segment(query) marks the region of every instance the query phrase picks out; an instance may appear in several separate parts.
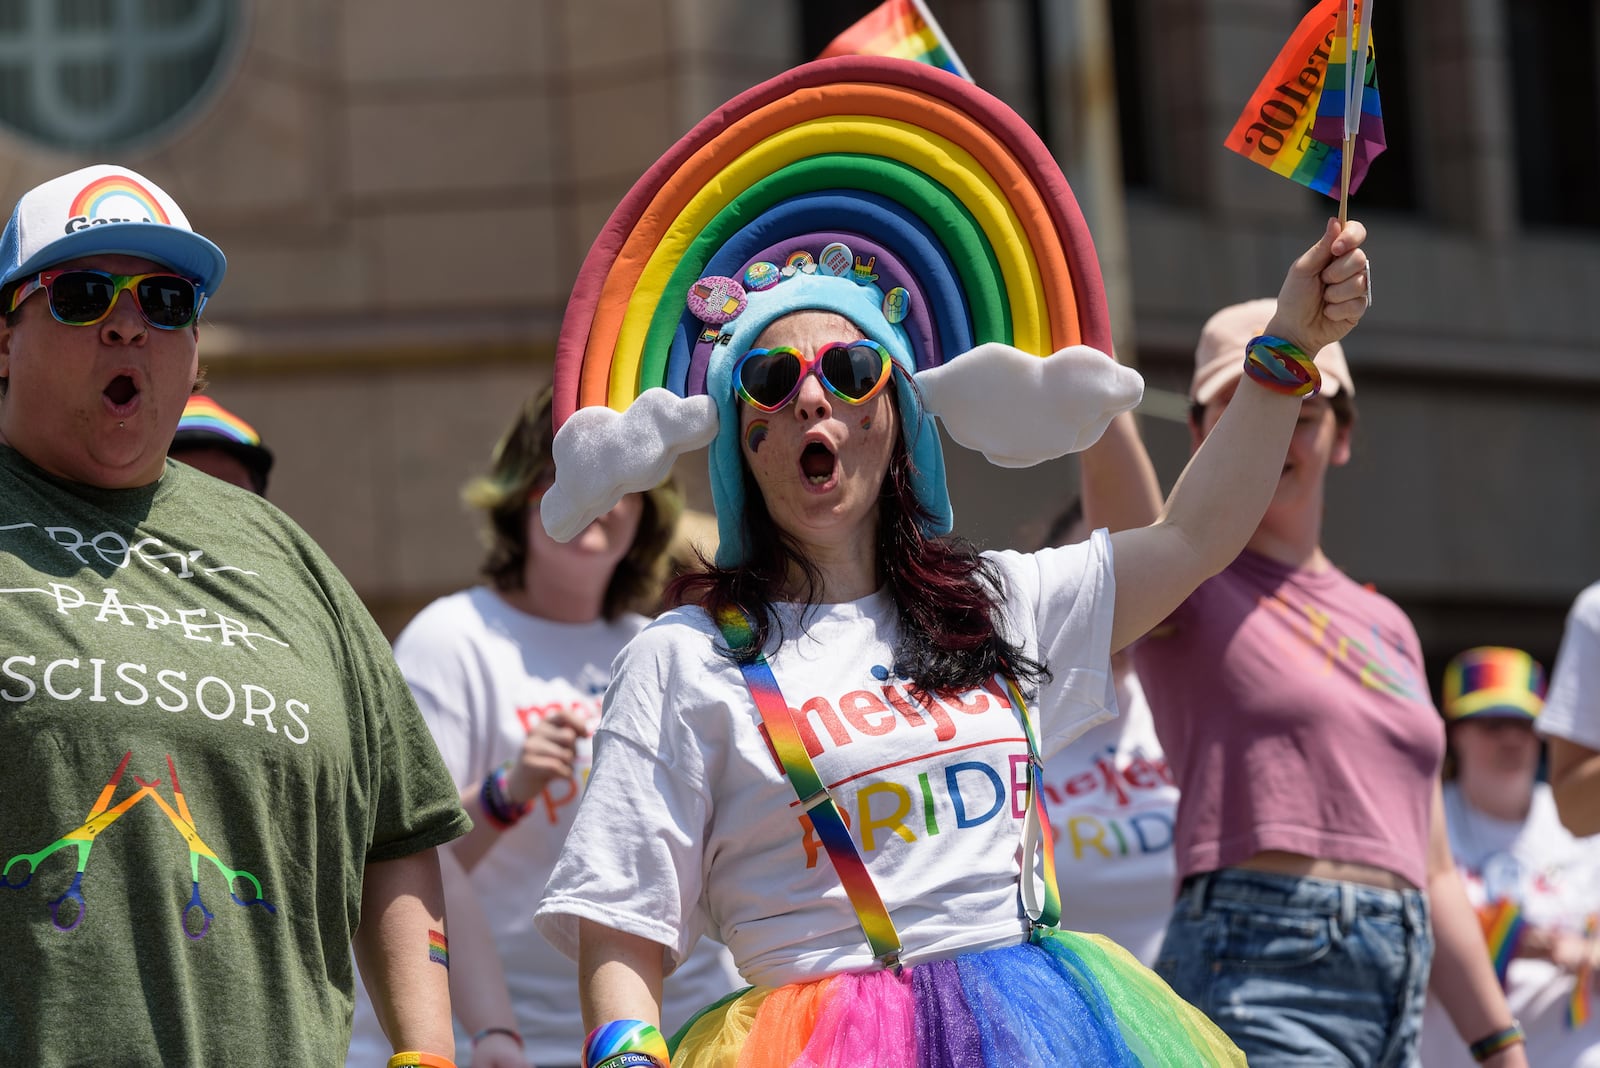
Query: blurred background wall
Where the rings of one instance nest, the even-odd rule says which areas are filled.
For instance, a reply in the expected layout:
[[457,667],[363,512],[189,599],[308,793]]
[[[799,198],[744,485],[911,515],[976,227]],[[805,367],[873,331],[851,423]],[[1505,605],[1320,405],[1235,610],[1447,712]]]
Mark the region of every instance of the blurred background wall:
[[[873,4],[868,0],[340,0],[0,0],[0,193],[9,203],[37,181],[94,161],[122,162],[160,182],[230,257],[230,272],[201,332],[213,396],[255,424],[279,457],[272,497],[328,549],[391,635],[427,600],[472,581],[479,555],[474,526],[456,496],[525,396],[546,382],[565,295],[591,239],[632,181],[679,135],[725,98],[809,56]],[[1416,619],[1432,667],[1468,643],[1519,643],[1549,662],[1571,596],[1600,573],[1600,315],[1600,92],[1595,4],[1542,0],[1391,0],[1375,5],[1375,42],[1389,145],[1351,209],[1371,227],[1376,304],[1349,346],[1360,410],[1355,460],[1331,478],[1325,545],[1344,570],[1395,597]],[[1308,3],[1303,0],[931,0],[930,5],[978,81],[1026,115],[1061,158],[1100,241],[1126,359],[1137,363],[1154,389],[1141,424],[1168,486],[1189,451],[1181,403],[1197,328],[1216,306],[1274,291],[1285,267],[1335,206],[1223,150],[1221,140]],[[988,546],[1023,545],[1076,488],[1073,461],[1002,472],[954,446],[949,448],[958,530]],[[692,495],[705,507],[701,466],[687,465]]]

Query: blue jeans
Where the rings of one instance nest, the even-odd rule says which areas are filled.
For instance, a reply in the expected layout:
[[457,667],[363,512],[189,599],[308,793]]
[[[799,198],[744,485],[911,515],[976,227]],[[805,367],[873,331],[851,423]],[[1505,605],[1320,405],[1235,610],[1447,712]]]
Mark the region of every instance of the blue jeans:
[[1252,1068],[1317,1065],[1365,1068],[1409,1068],[1417,1063],[1417,1044],[1433,946],[1426,897],[1418,890],[1391,891],[1350,883],[1231,869],[1186,878],[1172,914],[1154,970],[1182,997],[1205,1013],[1244,1051]]

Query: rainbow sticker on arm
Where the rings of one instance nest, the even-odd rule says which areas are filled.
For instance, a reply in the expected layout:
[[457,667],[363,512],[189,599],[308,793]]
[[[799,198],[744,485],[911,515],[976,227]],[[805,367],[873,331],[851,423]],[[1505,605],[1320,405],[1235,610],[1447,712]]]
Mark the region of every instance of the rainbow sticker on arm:
[[[880,289],[884,319],[905,331],[909,374],[920,376],[992,344],[1037,358],[1080,347],[1103,355],[1112,348],[1103,284],[1088,227],[1053,156],[1028,125],[1004,103],[970,83],[924,64],[875,56],[842,56],[808,63],[758,85],[719,108],[676,143],[632,188],[606,223],[581,267],[559,335],[554,375],[556,427],[591,407],[623,412],[654,390],[688,401],[706,396],[713,361],[729,337],[685,306],[695,285],[736,279],[753,299],[796,271],[792,258],[803,254],[811,270],[830,272],[820,253],[837,243],[853,256],[845,278]],[[708,443],[716,428],[697,426],[691,441],[639,442],[639,434],[612,431],[606,445],[683,451]],[[584,480],[600,467],[597,447],[568,451],[568,470]],[[552,509],[568,507],[560,493],[545,500],[545,522],[557,536],[594,507],[574,506],[573,517],[552,526]],[[998,453],[1033,463],[1069,450],[1001,445]],[[929,401],[954,439],[994,456],[987,442],[965,439],[950,414]],[[671,464],[633,471],[615,484],[631,489]],[[1119,411],[1138,401],[1124,376],[1113,384]],[[1060,421],[1061,412],[1040,412],[1038,422]],[[713,395],[700,414],[728,399]],[[653,415],[673,408],[657,398]],[[557,440],[558,485],[564,474]]]

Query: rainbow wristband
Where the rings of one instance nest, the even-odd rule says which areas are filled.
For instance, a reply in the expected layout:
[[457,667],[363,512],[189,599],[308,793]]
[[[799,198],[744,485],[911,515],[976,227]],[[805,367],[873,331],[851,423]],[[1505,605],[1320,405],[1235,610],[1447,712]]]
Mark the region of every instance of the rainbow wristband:
[[513,826],[532,810],[532,801],[520,804],[511,801],[505,790],[507,768],[502,764],[486,776],[480,791],[480,802],[482,810],[490,823],[498,829],[503,831]]
[[387,1068],[458,1068],[452,1060],[441,1055],[416,1051],[396,1052],[387,1062]]
[[1525,1034],[1519,1022],[1514,1020],[1511,1025],[1469,1044],[1469,1051],[1475,1062],[1482,1063],[1490,1057],[1512,1046],[1525,1041]]
[[667,1063],[645,1053],[634,1051],[627,1051],[607,1058],[590,1068],[669,1068]]
[[1278,336],[1263,335],[1252,338],[1246,345],[1245,374],[1268,389],[1283,394],[1305,398],[1315,396],[1320,390],[1321,376],[1312,358],[1291,342]]
[[592,1030],[585,1041],[582,1059],[582,1068],[668,1068],[670,1062],[666,1041],[656,1027],[638,1019],[625,1019],[605,1023]]

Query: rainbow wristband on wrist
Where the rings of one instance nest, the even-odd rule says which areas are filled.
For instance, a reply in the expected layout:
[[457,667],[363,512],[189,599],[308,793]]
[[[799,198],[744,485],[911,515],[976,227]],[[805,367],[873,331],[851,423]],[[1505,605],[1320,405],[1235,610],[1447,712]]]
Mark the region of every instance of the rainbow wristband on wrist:
[[1526,1036],[1519,1022],[1514,1020],[1511,1025],[1469,1044],[1469,1051],[1475,1062],[1482,1063],[1492,1056],[1512,1046],[1525,1041]]
[[1304,398],[1315,396],[1320,389],[1321,376],[1312,358],[1290,341],[1273,335],[1263,335],[1252,338],[1247,344],[1244,371],[1247,376],[1274,392]]
[[441,1055],[416,1051],[396,1052],[387,1062],[387,1068],[457,1068],[453,1061]]
[[585,1042],[582,1060],[582,1068],[669,1068],[670,1061],[666,1041],[657,1028],[641,1020],[625,1019],[605,1023],[591,1031]]
[[502,764],[486,776],[480,791],[480,803],[483,813],[491,824],[501,831],[511,828],[532,810],[532,802],[518,803],[511,801],[505,790],[507,768]]

